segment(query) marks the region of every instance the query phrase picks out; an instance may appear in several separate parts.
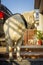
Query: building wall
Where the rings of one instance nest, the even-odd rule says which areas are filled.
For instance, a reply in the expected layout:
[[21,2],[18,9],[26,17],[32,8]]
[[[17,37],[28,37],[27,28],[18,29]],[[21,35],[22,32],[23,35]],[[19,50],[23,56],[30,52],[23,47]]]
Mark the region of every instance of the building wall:
[[39,30],[43,31],[43,15],[41,14],[39,14],[39,26],[38,30]]

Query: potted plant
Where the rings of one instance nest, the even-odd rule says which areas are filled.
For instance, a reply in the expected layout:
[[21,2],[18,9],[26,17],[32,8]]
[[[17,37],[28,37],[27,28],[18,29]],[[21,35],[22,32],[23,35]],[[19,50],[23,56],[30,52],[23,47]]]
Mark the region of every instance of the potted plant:
[[38,45],[42,45],[43,35],[43,33],[39,30],[37,30],[36,35],[37,39],[37,43]]

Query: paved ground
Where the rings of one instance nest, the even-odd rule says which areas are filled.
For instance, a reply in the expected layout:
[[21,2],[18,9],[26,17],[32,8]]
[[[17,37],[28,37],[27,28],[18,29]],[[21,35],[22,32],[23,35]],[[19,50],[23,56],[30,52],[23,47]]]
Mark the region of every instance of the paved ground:
[[30,62],[26,60],[27,61],[20,61],[22,62],[16,61],[9,62],[7,61],[0,61],[0,65],[30,65]]
[[37,61],[33,62],[35,61],[30,62],[26,61],[18,62],[5,62],[7,61],[3,62],[0,61],[0,65],[43,65],[43,61]]

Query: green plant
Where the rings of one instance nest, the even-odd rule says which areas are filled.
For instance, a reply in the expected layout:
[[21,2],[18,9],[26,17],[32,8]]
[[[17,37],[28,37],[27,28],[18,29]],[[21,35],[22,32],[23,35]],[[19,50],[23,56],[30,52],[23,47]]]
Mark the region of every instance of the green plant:
[[36,34],[37,39],[42,40],[43,40],[43,34],[39,29],[38,31],[37,29]]

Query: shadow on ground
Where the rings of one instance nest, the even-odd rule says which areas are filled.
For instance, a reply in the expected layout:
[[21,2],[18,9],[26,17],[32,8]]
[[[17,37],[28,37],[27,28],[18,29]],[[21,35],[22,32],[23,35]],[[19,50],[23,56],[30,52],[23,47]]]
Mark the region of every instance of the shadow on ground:
[[10,62],[6,61],[0,61],[0,65],[43,65],[43,61],[32,61],[30,62],[26,61],[18,62],[14,61]]

